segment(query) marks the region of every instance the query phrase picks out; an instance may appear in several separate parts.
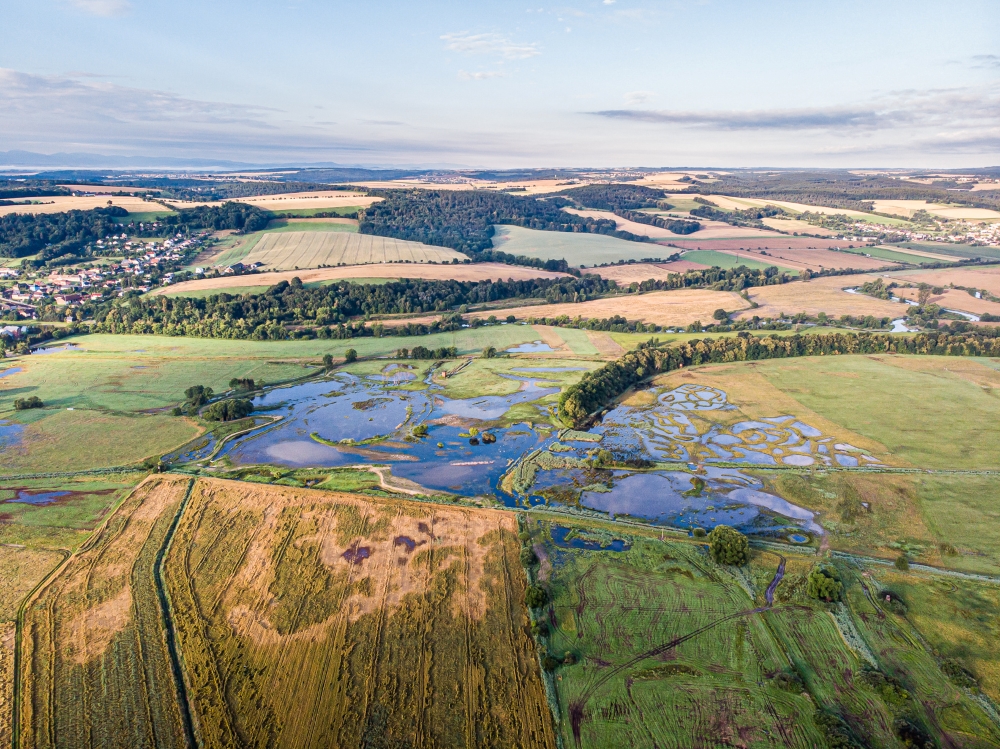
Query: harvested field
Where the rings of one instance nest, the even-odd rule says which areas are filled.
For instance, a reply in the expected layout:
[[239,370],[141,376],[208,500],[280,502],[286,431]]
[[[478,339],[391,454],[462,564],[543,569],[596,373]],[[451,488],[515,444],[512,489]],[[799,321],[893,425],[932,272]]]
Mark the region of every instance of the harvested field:
[[692,270],[704,269],[710,266],[686,260],[681,260],[668,263],[639,263],[601,267],[589,269],[585,272],[596,275],[606,279],[615,281],[622,286],[626,286],[633,282],[642,282],[650,279],[661,280],[667,280],[669,276]]
[[875,212],[910,218],[918,211],[926,211],[932,215],[950,219],[958,219],[992,221],[1000,220],[1000,212],[988,209],[932,203],[921,200],[874,200]]
[[188,291],[202,291],[210,289],[232,289],[244,284],[248,287],[269,287],[282,281],[298,277],[304,284],[325,281],[376,278],[396,279],[403,278],[412,278],[469,281],[478,281],[502,279],[527,280],[537,278],[556,278],[566,275],[533,268],[495,263],[460,264],[398,263],[370,264],[306,270],[263,273],[195,280],[159,288],[153,293],[157,295],[180,295]]
[[207,746],[315,747],[340,746],[551,747],[556,743],[523,600],[526,583],[518,558],[517,524],[512,513],[418,503],[214,480],[198,480],[166,559],[166,580],[201,741]]
[[[234,199],[234,201],[250,204],[269,211],[279,213],[289,210],[314,209],[319,210],[346,207],[366,207],[382,199],[375,197],[369,197],[360,192],[324,191],[317,192],[287,193]],[[200,205],[221,205],[223,201],[192,202],[171,200],[165,200],[164,202],[174,206],[179,209],[194,207]]]
[[520,320],[531,318],[553,318],[565,315],[571,318],[601,319],[617,316],[665,326],[687,325],[697,320],[707,323],[716,309],[743,310],[748,308],[747,302],[735,292],[726,292],[703,289],[681,289],[669,291],[653,292],[640,295],[626,295],[577,303],[546,304],[471,313],[469,317],[487,317],[494,313],[499,319],[511,314]]
[[837,232],[833,230],[818,226],[815,226],[803,221],[795,219],[773,218],[765,218],[762,220],[765,225],[777,230],[787,233],[809,234],[824,237],[833,237],[837,236]]
[[166,645],[154,577],[157,557],[191,482],[186,478],[153,476],[137,487],[91,542],[69,560],[65,568],[46,585],[28,607],[25,618],[21,680],[25,696],[20,705],[21,745],[25,747],[81,746],[182,747],[186,744],[182,711]]
[[152,211],[169,212],[160,203],[146,201],[137,196],[115,196],[99,195],[90,197],[59,196],[35,198],[34,203],[8,206],[0,206],[0,216],[16,213],[21,214],[43,214],[58,213],[73,210],[88,210],[107,207],[109,201],[115,206],[123,208],[131,213],[144,213]]
[[627,241],[604,235],[580,233],[533,230],[515,226],[497,225],[492,240],[494,248],[513,255],[524,255],[544,260],[555,259],[564,259],[572,266],[591,266],[623,260],[642,260],[652,258],[664,258],[673,253],[658,244]]
[[297,268],[314,268],[324,265],[350,265],[380,263],[451,263],[454,259],[461,263],[468,257],[453,250],[385,237],[345,232],[288,231],[264,234],[243,259],[244,263],[261,263],[269,269],[278,270]]
[[906,316],[907,306],[902,303],[881,300],[866,295],[846,293],[843,288],[857,286],[876,277],[867,274],[845,277],[816,278],[806,282],[799,281],[778,285],[747,289],[750,299],[760,305],[757,309],[742,311],[736,318],[748,318],[756,315],[762,318],[776,318],[783,314],[792,315],[802,311],[813,316],[823,312],[832,317],[847,315],[859,316],[872,315],[876,317],[888,316],[893,318]]
[[[886,267],[889,263],[883,259],[871,258],[846,252],[842,252],[820,249],[780,249],[767,251],[767,256],[756,253],[742,253],[741,258],[749,255],[763,263],[770,263],[798,270],[812,269],[810,270],[852,268],[860,270],[873,270]],[[727,250],[721,250],[728,254],[735,254],[739,251]]]
[[[936,304],[945,309],[953,309],[977,315],[988,314],[1000,316],[1000,303],[992,302],[981,298],[977,298],[965,291],[945,288],[942,294],[932,294],[929,299],[929,303]],[[918,288],[896,288],[893,292],[902,299],[913,301],[918,301]]]
[[897,281],[914,284],[927,283],[933,286],[948,286],[952,285],[976,289],[985,290],[996,296],[1000,296],[1000,265],[973,268],[963,267],[951,269],[913,270],[893,272],[892,277]]
[[608,333],[595,331],[587,331],[588,337],[594,346],[602,356],[613,358],[617,358],[625,353],[625,349],[611,337]]

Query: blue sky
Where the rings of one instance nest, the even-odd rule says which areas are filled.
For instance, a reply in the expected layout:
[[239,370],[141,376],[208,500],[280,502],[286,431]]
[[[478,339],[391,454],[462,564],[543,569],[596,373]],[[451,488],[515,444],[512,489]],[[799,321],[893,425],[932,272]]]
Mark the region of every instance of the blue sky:
[[820,2],[700,0],[592,0],[554,5],[511,2],[319,2],[312,0],[170,0],[0,0],[6,33],[0,49],[0,150],[231,159],[245,162],[485,166],[979,166],[1000,163],[1000,3],[995,0]]

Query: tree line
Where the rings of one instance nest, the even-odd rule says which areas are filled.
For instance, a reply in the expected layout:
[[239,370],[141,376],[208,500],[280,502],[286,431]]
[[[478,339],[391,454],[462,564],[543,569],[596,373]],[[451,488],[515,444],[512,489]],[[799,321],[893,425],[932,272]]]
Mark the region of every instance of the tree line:
[[594,371],[585,374],[579,382],[565,390],[560,398],[559,413],[564,422],[575,427],[583,426],[595,412],[605,407],[628,389],[654,375],[701,364],[826,355],[883,353],[991,357],[1000,355],[1000,328],[979,328],[962,332],[928,332],[910,336],[874,333],[843,333],[758,337],[742,331],[735,337],[691,341],[666,347],[647,344]]

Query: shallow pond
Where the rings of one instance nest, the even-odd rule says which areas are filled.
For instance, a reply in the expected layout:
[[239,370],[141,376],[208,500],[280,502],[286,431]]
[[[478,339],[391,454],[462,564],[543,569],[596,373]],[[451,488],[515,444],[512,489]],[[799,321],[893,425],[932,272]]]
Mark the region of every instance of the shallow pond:
[[14,446],[20,443],[21,437],[24,429],[23,425],[7,421],[0,421],[0,450]]
[[571,528],[560,526],[552,526],[550,530],[551,536],[555,545],[564,548],[582,549],[594,551],[608,551],[621,552],[630,550],[631,545],[620,539],[614,539],[603,545],[599,541],[578,537],[573,537],[568,540],[565,538],[572,532]]
[[541,341],[535,341],[528,343],[523,343],[505,350],[505,353],[537,353],[552,352],[555,350],[547,344]]
[[22,367],[11,367],[0,371],[0,379],[1,379],[7,376],[13,375],[17,373],[22,371]]

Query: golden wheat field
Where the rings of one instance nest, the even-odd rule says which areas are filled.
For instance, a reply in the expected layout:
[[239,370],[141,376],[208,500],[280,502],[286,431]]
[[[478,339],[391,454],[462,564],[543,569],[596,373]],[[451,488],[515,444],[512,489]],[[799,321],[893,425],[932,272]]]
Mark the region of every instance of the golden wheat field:
[[283,747],[431,746],[442,747],[542,747],[554,745],[551,719],[523,603],[526,580],[519,563],[516,519],[508,512],[446,507],[401,500],[375,500],[343,494],[201,479],[196,485],[166,560],[167,584],[193,702],[193,716],[204,746]]
[[363,746],[554,747],[553,723],[523,601],[527,582],[519,560],[516,517],[507,512],[227,481],[163,475],[150,477],[132,493],[91,540],[28,602],[22,651],[20,721],[21,746],[220,747],[353,747]]
[[375,263],[450,263],[454,260],[463,261],[468,257],[451,249],[430,246],[419,243],[379,236],[341,232],[290,231],[292,232],[265,233],[243,260],[246,264],[259,262],[269,269],[315,268],[324,265],[353,265]]
[[24,203],[4,206],[0,206],[0,216],[11,214],[47,214],[58,213],[74,210],[89,210],[108,207],[109,200],[114,206],[123,208],[130,212],[155,212],[160,211],[167,213],[169,209],[157,202],[144,201],[140,196],[119,196],[97,195],[95,196],[58,196],[34,198],[32,203]]
[[797,281],[779,285],[751,288],[747,290],[750,299],[758,304],[758,308],[744,310],[735,317],[748,318],[759,315],[762,319],[779,317],[783,314],[792,315],[802,312],[815,316],[821,311],[834,318],[842,315],[886,317],[904,317],[908,308],[904,303],[887,301],[864,295],[845,292],[844,287],[859,285],[878,277],[870,275],[859,276],[815,278],[807,282]]

